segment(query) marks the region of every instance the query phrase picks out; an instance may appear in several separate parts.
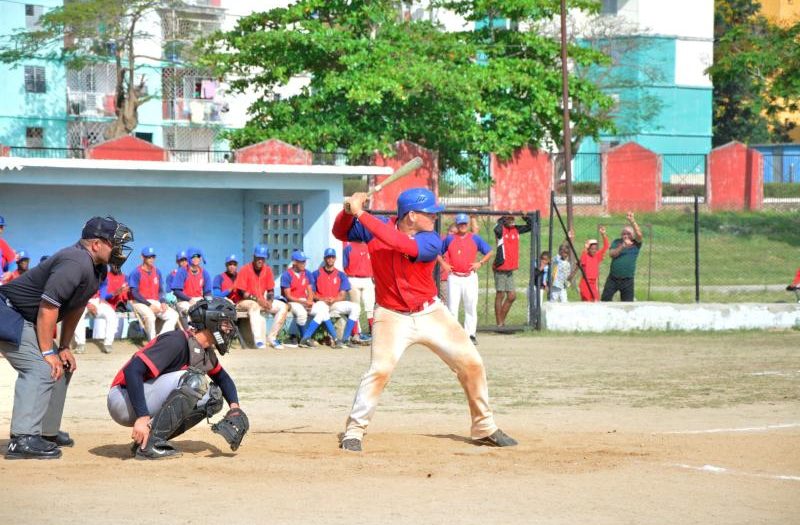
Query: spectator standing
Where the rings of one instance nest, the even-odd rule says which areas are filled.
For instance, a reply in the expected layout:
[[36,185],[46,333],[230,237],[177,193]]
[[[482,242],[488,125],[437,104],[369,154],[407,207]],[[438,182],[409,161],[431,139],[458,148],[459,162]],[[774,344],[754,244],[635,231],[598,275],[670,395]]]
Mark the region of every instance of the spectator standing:
[[623,228],[620,238],[614,240],[608,253],[612,259],[611,266],[601,297],[601,301],[612,301],[615,294],[619,290],[621,301],[629,302],[634,300],[634,280],[636,268],[636,263],[642,244],[643,237],[640,227],[636,222],[633,212],[628,212],[626,217],[629,224]]
[[145,326],[142,327],[149,341],[156,337],[156,317],[162,320],[163,324],[159,334],[165,333],[174,330],[178,319],[178,313],[165,302],[161,273],[155,265],[156,253],[152,247],[145,247],[141,252],[142,264],[134,269],[128,277],[128,282],[134,311]]
[[553,265],[553,277],[551,285],[550,298],[550,302],[568,302],[567,290],[570,287],[573,274],[570,252],[570,248],[567,243],[563,243],[559,248],[558,256]]
[[519,266],[519,235],[531,232],[530,220],[527,216],[523,217],[525,225],[516,226],[514,216],[509,215],[499,218],[494,229],[497,245],[497,250],[493,266],[496,293],[495,302],[495,313],[497,326],[504,326],[507,316],[516,297],[516,289],[514,279],[514,272]]
[[539,299],[541,304],[547,296],[548,278],[551,260],[549,251],[542,251],[539,257],[539,261],[538,265],[534,270],[534,278],[539,288]]
[[605,227],[601,225],[599,232],[603,241],[603,247],[598,250],[598,239],[590,239],[586,241],[583,252],[580,258],[580,265],[583,270],[583,274],[579,285],[579,289],[581,300],[585,302],[596,302],[600,300],[599,287],[598,289],[599,269],[600,265],[609,247],[609,242]]
[[[11,436],[6,453],[7,459],[58,459],[61,455],[60,446],[73,446],[74,441],[60,429],[67,389],[71,376],[77,371],[77,364],[69,346],[80,318],[88,301],[97,291],[106,274],[108,263],[123,265],[130,251],[127,243],[134,241],[131,230],[111,217],[92,217],[83,227],[80,240],[74,245],[63,249],[16,280],[2,287],[0,291],[0,351],[9,363],[19,374],[16,382],[11,422]],[[54,346],[53,334],[59,321],[63,324],[57,350]]]
[[[254,249],[252,261],[242,267],[237,276],[233,288],[238,291],[241,299],[236,306],[237,311],[247,311],[253,338],[257,348],[264,348],[266,336],[269,345],[276,349],[282,349],[283,345],[278,336],[288,315],[289,307],[283,299],[274,295],[275,283],[272,269],[266,263],[269,251],[266,244],[257,244]],[[266,321],[261,313],[270,313],[273,317],[273,322],[269,334],[265,334],[266,330]]]

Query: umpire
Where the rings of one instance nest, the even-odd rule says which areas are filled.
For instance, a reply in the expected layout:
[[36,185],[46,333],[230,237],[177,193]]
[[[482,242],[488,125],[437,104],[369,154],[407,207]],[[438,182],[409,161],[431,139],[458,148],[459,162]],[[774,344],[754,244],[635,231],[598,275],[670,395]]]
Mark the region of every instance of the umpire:
[[[88,301],[97,291],[107,272],[107,264],[122,265],[132,249],[126,245],[134,239],[131,230],[111,217],[93,217],[84,225],[80,240],[74,245],[61,250],[20,277],[0,289],[0,351],[18,373],[11,423],[11,436],[6,453],[6,459],[55,459],[61,456],[60,446],[70,446],[75,443],[60,428],[68,383],[77,364],[68,346]],[[58,322],[62,322],[60,344],[55,349],[53,337]]]

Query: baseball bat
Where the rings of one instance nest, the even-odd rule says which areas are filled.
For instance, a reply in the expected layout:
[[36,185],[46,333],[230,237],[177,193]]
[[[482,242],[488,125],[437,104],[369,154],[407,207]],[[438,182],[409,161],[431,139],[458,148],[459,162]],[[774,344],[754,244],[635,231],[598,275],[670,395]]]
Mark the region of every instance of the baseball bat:
[[[392,173],[388,178],[367,192],[367,198],[380,191],[387,186],[393,183],[421,167],[423,163],[422,159],[419,157],[415,157]],[[345,210],[349,212],[349,202],[344,203]]]

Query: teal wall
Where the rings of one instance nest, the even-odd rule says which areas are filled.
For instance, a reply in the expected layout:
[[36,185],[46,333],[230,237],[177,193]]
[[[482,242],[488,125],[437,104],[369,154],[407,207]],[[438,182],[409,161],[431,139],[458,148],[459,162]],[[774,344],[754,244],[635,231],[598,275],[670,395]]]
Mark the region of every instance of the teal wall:
[[[42,60],[25,60],[15,67],[4,64],[0,64],[0,137],[0,143],[12,146],[25,146],[25,127],[43,127],[45,147],[64,147],[66,140],[66,83],[64,67],[59,64]],[[0,0],[0,9],[2,13],[0,20],[0,35],[10,35],[25,27],[25,3]],[[27,93],[25,89],[24,72],[24,65],[45,66],[46,93]],[[49,7],[61,5],[59,0],[37,0],[34,4]]]

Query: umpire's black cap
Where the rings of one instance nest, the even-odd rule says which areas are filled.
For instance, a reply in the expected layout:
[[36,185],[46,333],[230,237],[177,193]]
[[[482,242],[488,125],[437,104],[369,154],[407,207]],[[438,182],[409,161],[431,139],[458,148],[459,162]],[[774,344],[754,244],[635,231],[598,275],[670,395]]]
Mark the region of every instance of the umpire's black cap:
[[88,220],[84,225],[81,236],[82,239],[105,239],[110,241],[114,240],[118,225],[118,222],[112,217],[102,217],[96,216]]

